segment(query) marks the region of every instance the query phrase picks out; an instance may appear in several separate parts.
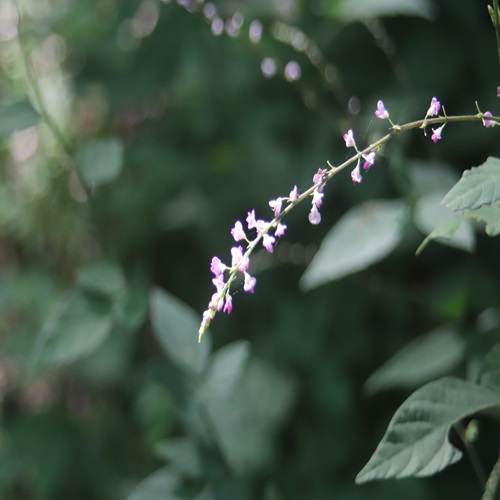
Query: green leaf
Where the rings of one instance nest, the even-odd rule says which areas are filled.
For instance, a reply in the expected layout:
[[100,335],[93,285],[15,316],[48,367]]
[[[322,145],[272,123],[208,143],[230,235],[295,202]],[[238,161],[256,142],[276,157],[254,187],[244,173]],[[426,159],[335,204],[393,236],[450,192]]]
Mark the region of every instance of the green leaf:
[[404,15],[420,17],[431,20],[433,17],[434,11],[432,3],[427,0],[414,0],[410,2],[407,0],[386,0],[382,1],[378,0],[343,0],[341,4],[341,18],[346,21],[361,20],[368,18],[387,16],[397,16]]
[[479,383],[497,390],[500,390],[500,344],[496,344],[486,355],[481,365],[479,373]]
[[465,171],[459,181],[446,195],[441,203],[446,206],[454,210],[476,209],[484,205],[489,205],[500,199],[500,159],[493,157],[489,157],[482,165]]
[[112,181],[117,178],[121,171],[123,163],[123,146],[120,140],[116,138],[108,138],[106,139],[97,139],[87,143],[79,148],[76,153],[76,160],[79,171],[85,183],[91,187],[98,186]]
[[8,136],[14,132],[36,125],[39,121],[40,117],[31,104],[27,101],[19,101],[17,102],[0,106],[0,137],[4,137]]
[[440,328],[417,338],[408,344],[369,377],[365,385],[366,390],[372,394],[380,390],[394,388],[405,388],[418,386],[436,377],[441,376],[454,367],[462,360],[464,352],[464,343],[453,330],[446,328]]
[[325,237],[317,253],[301,279],[300,285],[305,291],[364,269],[386,257],[400,242],[406,220],[407,209],[405,204],[399,201],[377,201],[373,200],[357,206],[346,213],[329,232]]
[[394,415],[383,438],[369,461],[357,476],[356,482],[361,483],[377,479],[400,478],[414,476],[420,477],[434,474],[459,460],[463,454],[447,441],[450,428],[461,420],[477,413],[500,405],[500,393],[479,385],[456,378],[447,377],[429,383],[416,391],[401,405]]
[[125,279],[122,270],[115,264],[103,262],[94,262],[83,266],[77,271],[77,283],[79,287],[87,291],[99,294],[111,298],[121,295],[125,290]]
[[70,295],[61,301],[57,308],[42,328],[34,347],[32,354],[32,361],[39,366],[69,364],[96,351],[105,341],[110,333],[112,328],[111,307],[109,301],[99,300],[74,290]]
[[433,230],[423,241],[419,246],[415,252],[418,257],[431,240],[436,240],[448,239],[452,238],[459,228],[462,221],[462,217],[458,214],[455,214],[455,216],[449,218],[445,223],[438,227]]
[[464,217],[478,221],[478,222],[486,224],[485,231],[488,236],[495,236],[500,234],[500,206],[495,203],[488,205],[484,205],[477,209],[473,210],[463,210]]
[[164,467],[154,472],[138,484],[127,497],[127,500],[157,500],[161,499],[180,500],[180,498],[174,493],[180,484],[181,480],[179,474],[168,467]]
[[207,331],[203,342],[198,343],[198,330],[200,322],[199,316],[189,307],[171,294],[157,288],[152,291],[150,296],[151,318],[154,332],[164,350],[177,365],[190,371],[201,374],[205,368],[210,348],[210,343]]
[[156,455],[167,462],[181,473],[194,477],[199,477],[202,473],[202,467],[197,448],[191,439],[187,437],[179,437],[177,438],[171,438],[167,440],[156,443],[155,448]]

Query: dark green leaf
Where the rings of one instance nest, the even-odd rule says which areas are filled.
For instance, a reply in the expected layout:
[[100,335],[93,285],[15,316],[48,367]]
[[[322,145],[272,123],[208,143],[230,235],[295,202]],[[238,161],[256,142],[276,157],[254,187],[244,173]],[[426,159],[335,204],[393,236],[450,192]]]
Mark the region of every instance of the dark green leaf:
[[176,438],[171,438],[165,441],[158,442],[155,446],[156,455],[165,460],[174,468],[178,470],[181,473],[195,477],[200,476],[202,472],[202,468],[200,459],[197,448],[191,439],[187,437],[180,437]]
[[125,290],[125,279],[122,271],[116,264],[101,262],[94,262],[81,267],[77,272],[77,283],[81,288],[90,292],[98,293],[110,298],[116,297],[122,294]]
[[0,136],[3,137],[7,136],[16,131],[22,130],[37,124],[40,118],[38,114],[28,101],[19,101],[17,102],[0,106]]
[[414,476],[420,477],[434,474],[459,460],[463,454],[448,442],[449,429],[461,420],[477,413],[500,405],[500,393],[473,383],[450,377],[446,377],[430,383],[417,390],[402,404],[393,417],[384,436],[370,460],[357,476],[356,482],[361,483],[377,479],[400,478]]
[[159,469],[147,477],[137,485],[127,497],[127,500],[157,500],[161,499],[176,500],[182,500],[175,493],[175,491],[179,485],[181,480],[179,474],[168,467]]
[[481,365],[479,373],[479,380],[480,384],[488,386],[497,390],[500,390],[500,344],[497,344],[491,349],[485,357]]

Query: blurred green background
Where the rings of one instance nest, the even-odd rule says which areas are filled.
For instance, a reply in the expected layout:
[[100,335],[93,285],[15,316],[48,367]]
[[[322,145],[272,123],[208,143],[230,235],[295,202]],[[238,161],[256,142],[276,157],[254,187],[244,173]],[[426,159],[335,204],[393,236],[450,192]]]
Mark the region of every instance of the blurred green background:
[[[390,256],[362,271],[304,293],[298,283],[328,230],[353,206],[370,199],[401,199],[415,212],[433,174],[459,178],[462,171],[500,153],[496,131],[473,124],[448,125],[438,145],[418,131],[399,136],[385,148],[360,185],[353,185],[347,171],[327,186],[320,226],[307,222],[308,207],[299,206],[286,221],[289,228],[272,255],[257,251],[252,262],[257,284],[254,296],[236,292],[231,316],[218,315],[198,353],[183,344],[213,294],[209,265],[214,254],[230,263],[231,227],[254,208],[260,218],[270,218],[269,200],[309,186],[314,173],[328,161],[337,165],[350,156],[341,137],[351,127],[361,148],[383,135],[388,127],[373,116],[377,100],[383,99],[396,124],[423,118],[433,95],[439,97],[448,114],[476,114],[475,102],[497,115],[498,57],[486,1],[221,0],[217,2],[139,0],[1,0],[0,5],[0,402],[0,499],[116,499],[405,499],[479,498],[482,492],[468,458],[434,478],[354,485],[354,477],[370,457],[398,405],[423,381],[393,382],[372,395],[364,384],[370,375],[406,344],[440,327],[452,332],[459,354],[442,370],[464,376],[472,374],[481,355],[500,338],[500,243],[479,231],[469,233],[458,249],[431,243],[418,258],[414,252],[425,236],[417,222],[407,224],[403,240]],[[487,472],[496,459],[500,432],[491,419],[480,420],[478,450]],[[300,74],[286,73],[290,61],[299,64]]]

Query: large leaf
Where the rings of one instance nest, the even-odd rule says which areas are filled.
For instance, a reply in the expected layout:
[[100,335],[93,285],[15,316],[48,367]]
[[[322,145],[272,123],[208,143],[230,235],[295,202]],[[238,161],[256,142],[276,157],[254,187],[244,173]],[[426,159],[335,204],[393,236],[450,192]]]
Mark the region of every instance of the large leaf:
[[356,482],[361,483],[377,479],[401,478],[412,476],[428,476],[438,472],[459,460],[463,454],[448,442],[448,434],[452,426],[465,418],[480,412],[500,405],[500,393],[479,385],[456,378],[446,377],[425,385],[410,396],[395,413],[384,436],[370,460],[357,476]]
[[442,204],[454,210],[476,209],[484,205],[488,205],[500,199],[500,159],[493,157],[489,157],[482,165],[465,171],[460,180],[447,194],[442,201]]
[[16,131],[25,129],[38,123],[40,118],[37,112],[36,112],[28,101],[20,101],[0,106],[0,137],[5,137]]
[[422,17],[427,19],[431,19],[434,11],[432,3],[428,0],[386,0],[382,1],[378,0],[342,0],[341,7],[341,16],[344,20],[349,21],[370,18],[370,17],[393,16],[408,15]]
[[77,271],[77,283],[81,288],[94,293],[101,294],[110,298],[114,298],[125,292],[125,279],[122,270],[115,264],[103,262],[95,262],[84,265]]
[[77,291],[72,293],[62,301],[43,327],[35,344],[32,355],[32,359],[36,365],[55,365],[71,363],[92,353],[104,343],[111,331],[112,326],[111,305],[108,300],[100,300]]
[[106,139],[97,139],[87,143],[80,147],[76,153],[76,160],[79,171],[84,181],[88,186],[93,187],[110,182],[118,176],[122,168],[123,162],[123,146],[120,140],[116,138],[108,138]]
[[481,365],[479,373],[479,380],[480,384],[488,386],[497,390],[500,390],[500,344],[496,344],[488,353],[485,357]]
[[169,462],[170,465],[181,473],[194,477],[202,476],[202,467],[200,457],[197,448],[192,439],[185,437],[176,437],[155,444],[155,453],[161,458]]
[[196,313],[184,303],[172,295],[157,288],[152,291],[150,297],[151,317],[154,333],[165,351],[176,364],[180,367],[199,374],[204,370],[210,350],[210,342],[208,332],[203,343],[198,343],[198,331],[200,319]]
[[355,207],[345,214],[329,232],[324,239],[317,253],[301,279],[300,285],[304,290],[308,290],[366,268],[372,264],[384,258],[397,246],[401,239],[407,212],[405,204],[399,201],[377,201],[373,200],[362,204]]
[[383,389],[413,387],[418,386],[436,377],[444,374],[462,360],[464,352],[464,344],[454,331],[446,328],[441,328],[419,337],[408,344],[374,373],[370,376],[365,385],[370,394]]
[[481,223],[485,223],[485,231],[488,236],[495,236],[500,234],[500,206],[496,203],[488,205],[484,205],[477,209],[473,210],[464,210],[464,217],[475,220]]
[[[456,220],[457,216],[449,209],[439,204],[445,194],[441,191],[436,191],[423,196],[418,201],[414,210],[414,220],[415,224],[424,234],[428,234],[430,239],[440,239],[441,243],[457,248],[468,251],[473,251],[475,246],[475,238],[472,226],[470,222],[466,220]],[[453,225],[457,224],[456,230],[450,234],[443,230],[455,226]]]
[[156,500],[160,499],[179,500],[182,498],[175,495],[175,491],[178,487],[181,481],[180,475],[168,467],[164,467],[154,472],[138,484],[127,497],[127,500]]

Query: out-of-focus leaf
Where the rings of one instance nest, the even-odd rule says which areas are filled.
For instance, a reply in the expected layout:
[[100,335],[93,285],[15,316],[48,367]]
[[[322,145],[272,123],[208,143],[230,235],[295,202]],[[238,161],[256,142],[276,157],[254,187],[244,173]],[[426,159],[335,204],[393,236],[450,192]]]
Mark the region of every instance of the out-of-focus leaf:
[[344,0],[341,2],[340,17],[346,21],[361,20],[374,17],[407,15],[410,16],[422,17],[429,20],[433,18],[434,11],[432,3],[427,0],[415,0],[411,1],[405,0],[358,0],[354,1],[350,0]]
[[478,221],[478,222],[486,224],[485,231],[488,236],[495,236],[500,234],[500,206],[495,203],[488,205],[484,205],[477,209],[473,210],[463,210],[464,217]]
[[110,298],[117,297],[125,291],[125,279],[122,270],[115,264],[103,262],[94,262],[83,266],[77,272],[77,283],[79,287],[90,292],[98,293]]
[[250,352],[250,346],[248,342],[242,341],[236,341],[217,350],[211,357],[211,363],[206,378],[205,384],[208,391],[217,392],[221,397],[230,396],[241,377],[245,369]]
[[184,368],[196,373],[201,374],[205,368],[210,348],[210,339],[207,331],[203,342],[198,343],[198,330],[200,322],[199,316],[189,307],[171,294],[157,288],[151,292],[150,298],[151,316],[154,332],[160,343],[173,362]]
[[305,291],[364,269],[386,257],[400,242],[406,218],[407,209],[405,204],[400,201],[391,201],[373,200],[359,205],[348,211],[326,235],[316,255],[301,279],[300,284]]
[[33,362],[38,366],[67,364],[92,353],[104,343],[111,331],[112,325],[111,309],[109,301],[91,297],[75,290],[67,297],[60,302],[56,310],[44,325],[34,346],[32,357]]
[[0,137],[5,137],[16,131],[24,129],[37,124],[40,118],[40,117],[28,101],[19,101],[14,103],[1,105],[0,108]]
[[[414,211],[414,220],[415,224],[424,234],[428,234],[429,239],[439,239],[441,243],[453,247],[472,252],[475,247],[475,238],[472,226],[469,221],[463,219],[456,214],[439,204],[444,194],[444,193],[437,191],[420,197],[416,205]],[[417,256],[424,247],[417,249]]]
[[165,467],[160,469],[159,469],[140,482],[131,492],[127,497],[127,500],[156,500],[160,499],[181,500],[181,498],[174,493],[180,483],[181,479],[178,473],[174,471],[169,467]]
[[435,192],[447,192],[459,180],[459,176],[451,166],[445,163],[433,160],[425,161],[419,161],[415,160],[409,162],[407,166],[408,174],[411,182],[412,190],[416,196],[420,197]]
[[234,470],[241,471],[249,471],[266,461],[270,453],[270,434],[286,413],[291,403],[293,395],[293,385],[291,380],[282,373],[259,361],[252,359],[247,364],[244,372],[230,395],[219,391],[216,387],[212,390],[204,386],[199,393],[200,400],[206,409],[215,432],[214,436],[217,440],[229,466]]
[[365,385],[366,391],[373,393],[383,389],[413,387],[421,385],[438,376],[442,376],[462,360],[464,352],[464,344],[454,331],[446,328],[440,328],[417,338],[408,344],[370,376]]
[[155,448],[156,455],[162,459],[168,461],[170,466],[176,469],[181,473],[194,477],[199,477],[202,473],[202,468],[200,459],[197,448],[191,439],[187,437],[180,437],[178,438],[171,438],[167,440],[156,443]]
[[488,386],[497,390],[500,390],[500,344],[496,344],[488,353],[485,357],[481,365],[479,373],[479,380],[480,384]]
[[85,183],[91,187],[98,186],[112,181],[117,178],[121,171],[123,163],[123,146],[120,140],[116,138],[109,138],[105,139],[96,139],[81,146],[76,153],[76,160],[79,171]]
[[493,157],[489,157],[482,165],[464,171],[462,177],[456,185],[446,194],[441,203],[453,210],[476,209],[484,205],[489,205],[500,199],[500,159]]
[[500,405],[500,393],[479,385],[456,378],[447,377],[429,383],[416,391],[401,405],[394,415],[385,434],[373,455],[357,477],[355,482],[360,483],[378,479],[400,478],[414,476],[419,477],[428,476],[436,473],[459,460],[463,454],[449,443],[448,436],[451,427],[463,419],[474,414]]

